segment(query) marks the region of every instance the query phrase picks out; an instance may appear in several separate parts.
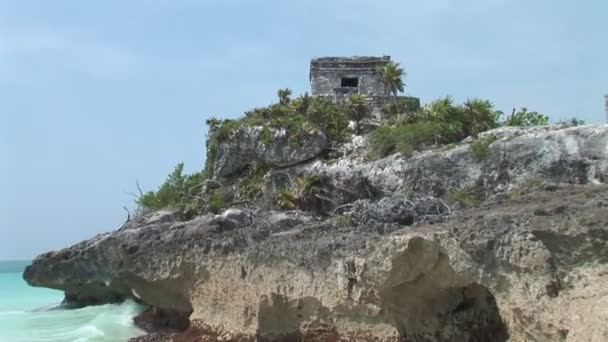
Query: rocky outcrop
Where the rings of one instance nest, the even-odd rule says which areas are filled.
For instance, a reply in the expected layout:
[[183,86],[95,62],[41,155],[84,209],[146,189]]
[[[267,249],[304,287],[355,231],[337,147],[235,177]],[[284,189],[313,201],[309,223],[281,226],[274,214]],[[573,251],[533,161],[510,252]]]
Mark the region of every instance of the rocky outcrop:
[[445,199],[454,190],[465,190],[482,199],[532,180],[539,182],[561,182],[581,184],[600,184],[608,181],[608,126],[589,126],[569,127],[549,126],[526,128],[506,127],[483,132],[480,137],[493,137],[497,139],[489,145],[489,154],[478,159],[471,151],[471,139],[457,145],[416,153],[412,158],[404,158],[397,154],[375,161],[363,161],[358,153],[350,154],[329,163],[318,160],[305,165],[273,173],[273,179],[286,179],[282,174],[299,175],[325,175],[332,183],[334,201],[338,204],[349,203],[357,199],[369,197],[368,193],[382,194],[386,196],[407,194],[428,195]]
[[[259,216],[267,224],[272,213],[251,211],[229,213],[224,218],[242,222],[227,230],[217,225],[218,217],[206,216],[179,223],[169,212],[133,221],[117,231],[99,236],[61,251],[43,254],[25,271],[25,278],[30,284],[64,290],[70,298],[104,298],[135,297],[172,317],[189,316],[192,325],[185,334],[205,334],[262,341],[372,341],[505,341],[508,333],[513,341],[603,341],[608,331],[603,323],[608,316],[607,295],[600,287],[608,278],[608,231],[608,187],[602,186],[560,184],[520,196],[499,198],[479,208],[454,215],[443,224],[402,226],[395,231],[383,230],[378,224],[350,226],[337,219],[316,222],[307,219],[287,230],[274,232],[266,225],[256,223]],[[374,208],[394,208],[386,202]]]
[[385,197],[377,201],[365,199],[354,202],[346,214],[357,224],[365,224],[370,225],[386,223],[391,223],[408,226],[417,223],[434,223],[441,222],[449,217],[453,210],[443,201],[434,197],[414,198],[411,201],[403,196],[400,197],[394,196],[392,197]]
[[[254,207],[231,208],[218,215],[203,215],[184,222],[176,212],[163,211],[134,219],[115,231],[101,235],[62,250],[40,255],[23,275],[29,284],[64,290],[67,303],[96,304],[134,298],[151,307],[136,320],[139,325],[155,333],[137,341],[496,341],[605,341],[608,337],[608,295],[602,287],[608,280],[608,161],[608,126],[561,127],[503,128],[486,132],[489,152],[481,157],[471,152],[471,140],[440,150],[420,152],[407,159],[397,155],[374,161],[362,160],[363,139],[355,138],[341,158],[331,161],[312,160],[325,148],[322,142],[314,147],[315,136],[297,145],[281,144],[280,132],[273,132],[277,146],[259,144],[259,130],[237,131],[235,139],[221,144],[214,163],[217,176],[233,175],[257,162],[269,162],[276,167],[266,175],[266,194],[289,185],[297,178],[316,174],[315,194],[331,207],[323,209],[324,216],[298,210],[280,211]],[[478,208],[464,210],[457,200],[450,206],[445,199],[457,190],[482,200]]]
[[217,144],[217,151],[213,162],[214,176],[219,177],[227,177],[235,174],[245,169],[256,161],[270,167],[287,167],[315,158],[328,147],[328,141],[324,134],[318,131],[303,132],[295,136],[289,136],[285,130],[278,130],[267,128],[268,141],[259,138],[264,128],[255,126],[256,127],[240,127],[230,134],[230,138]]

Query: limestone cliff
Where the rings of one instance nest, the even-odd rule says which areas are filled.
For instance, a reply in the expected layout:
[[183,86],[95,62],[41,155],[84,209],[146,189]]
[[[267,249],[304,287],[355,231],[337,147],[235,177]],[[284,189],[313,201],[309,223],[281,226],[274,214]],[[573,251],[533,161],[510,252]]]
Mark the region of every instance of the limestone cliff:
[[[311,198],[319,203],[308,210],[277,211],[267,199],[216,215],[208,214],[184,221],[172,211],[154,213],[134,219],[115,231],[101,235],[62,250],[40,255],[23,275],[30,284],[65,290],[66,300],[87,305],[133,297],[152,307],[137,320],[155,334],[144,337],[140,341],[461,341],[601,341],[607,340],[608,296],[602,286],[608,279],[608,185],[608,127],[585,126],[570,128],[546,127],[526,129],[503,128],[483,133],[494,138],[484,159],[473,157],[469,141],[441,150],[423,152],[406,159],[398,155],[367,162],[360,151],[366,140],[356,138],[330,160],[319,151],[267,171],[263,190],[266,199],[278,190],[299,187],[297,179],[313,175],[322,177],[321,191]],[[220,146],[216,165],[237,165],[231,158],[256,149],[245,142],[256,140],[243,138],[241,145]],[[475,208],[463,209],[463,198],[447,201],[455,190],[475,195],[482,202]],[[222,187],[239,186],[233,179],[217,178]],[[252,160],[241,159],[238,169],[245,169]]]

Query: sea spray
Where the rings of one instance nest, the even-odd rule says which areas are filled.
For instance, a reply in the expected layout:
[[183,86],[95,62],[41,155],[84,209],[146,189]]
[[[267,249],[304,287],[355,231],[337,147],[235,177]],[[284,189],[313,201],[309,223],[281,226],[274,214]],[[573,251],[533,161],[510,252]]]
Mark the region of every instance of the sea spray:
[[144,333],[133,325],[132,319],[145,308],[132,301],[126,301],[120,304],[111,304],[86,307],[78,309],[63,309],[56,307],[62,299],[62,292],[29,287],[22,279],[21,274],[27,262],[15,263],[0,262],[0,341],[23,342],[120,342]]

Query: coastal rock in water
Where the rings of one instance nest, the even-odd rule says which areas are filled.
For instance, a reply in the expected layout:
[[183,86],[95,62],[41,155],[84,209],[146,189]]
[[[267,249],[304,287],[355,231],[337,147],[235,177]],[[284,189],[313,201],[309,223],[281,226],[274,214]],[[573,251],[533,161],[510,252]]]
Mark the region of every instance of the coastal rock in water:
[[[332,162],[314,160],[326,146],[314,137],[289,146],[259,146],[259,128],[242,129],[220,146],[214,164],[217,177],[234,175],[261,161],[284,167],[268,173],[267,191],[294,187],[290,180],[309,175],[322,176],[322,201],[332,207],[321,213],[349,215],[322,219],[301,211],[279,211],[251,208],[230,208],[220,215],[206,215],[182,222],[177,212],[164,211],[136,218],[119,229],[63,249],[41,255],[23,273],[27,283],[66,291],[66,301],[75,304],[100,304],[134,297],[151,307],[137,319],[139,326],[162,333],[142,337],[138,341],[194,340],[198,338],[246,341],[471,341],[605,341],[608,335],[608,297],[603,288],[608,280],[608,126],[586,126],[565,128],[549,127],[501,128],[481,134],[488,153],[473,154],[471,142],[403,158],[398,154],[374,161],[362,161],[356,149]],[[442,200],[449,197],[462,204],[471,199],[483,202],[478,208],[454,211]],[[281,144],[280,134],[275,133],[273,143]]]

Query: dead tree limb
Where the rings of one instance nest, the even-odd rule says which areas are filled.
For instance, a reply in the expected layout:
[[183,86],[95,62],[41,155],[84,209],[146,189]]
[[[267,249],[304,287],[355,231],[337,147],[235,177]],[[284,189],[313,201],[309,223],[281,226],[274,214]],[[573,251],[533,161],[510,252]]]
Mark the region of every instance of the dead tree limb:
[[128,215],[126,220],[124,224],[128,223],[129,222],[131,218],[131,214],[129,210],[126,206],[123,206],[123,208],[127,213]]

